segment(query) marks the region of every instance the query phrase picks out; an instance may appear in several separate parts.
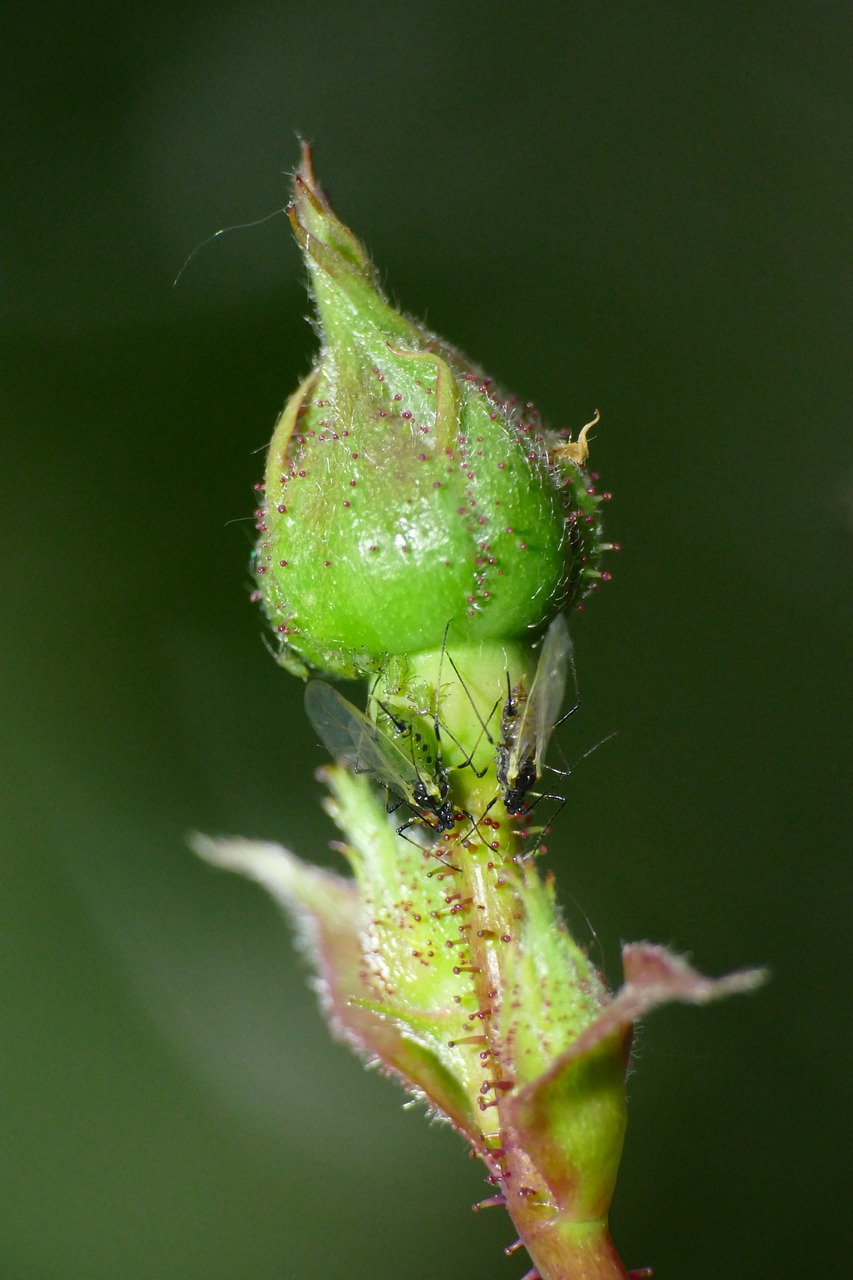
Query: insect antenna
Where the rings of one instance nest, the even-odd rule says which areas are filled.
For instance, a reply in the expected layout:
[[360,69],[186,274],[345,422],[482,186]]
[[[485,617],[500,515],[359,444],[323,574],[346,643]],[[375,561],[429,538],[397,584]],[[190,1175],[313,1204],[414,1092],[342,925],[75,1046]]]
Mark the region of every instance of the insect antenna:
[[[488,771],[489,765],[484,766],[483,770],[478,770],[473,763],[474,757],[484,736],[491,746],[495,748],[496,743],[488,729],[488,725],[500,704],[500,699],[497,699],[485,721],[482,717],[465,680],[452,656],[448,653],[447,658],[456,676],[480,725],[480,733],[472,749],[459,768],[470,768],[477,778],[483,778]],[[460,751],[464,752],[464,747],[448,729],[448,733]]]

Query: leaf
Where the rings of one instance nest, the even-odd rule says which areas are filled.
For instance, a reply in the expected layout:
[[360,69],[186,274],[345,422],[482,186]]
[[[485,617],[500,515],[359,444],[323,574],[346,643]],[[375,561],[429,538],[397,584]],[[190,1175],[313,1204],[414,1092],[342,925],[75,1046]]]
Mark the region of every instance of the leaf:
[[764,970],[740,971],[719,979],[709,979],[692,968],[686,960],[657,945],[639,942],[623,948],[624,984],[590,1024],[543,1074],[508,1099],[507,1106],[520,1146],[530,1154],[562,1210],[585,1221],[605,1217],[614,1188],[625,1125],[624,1079],[634,1022],[654,1008],[671,1001],[698,1004],[755,988],[767,978]]
[[334,1034],[368,1059],[401,1078],[405,1085],[420,1094],[462,1132],[473,1138],[475,1127],[463,1089],[428,1047],[408,1033],[405,1023],[393,1011],[376,1008],[373,988],[365,979],[366,968],[363,946],[367,923],[355,882],[306,863],[278,844],[236,838],[216,839],[197,834],[191,841],[194,851],[214,866],[240,872],[265,887],[293,920],[301,945],[316,971],[316,985],[322,1009]]

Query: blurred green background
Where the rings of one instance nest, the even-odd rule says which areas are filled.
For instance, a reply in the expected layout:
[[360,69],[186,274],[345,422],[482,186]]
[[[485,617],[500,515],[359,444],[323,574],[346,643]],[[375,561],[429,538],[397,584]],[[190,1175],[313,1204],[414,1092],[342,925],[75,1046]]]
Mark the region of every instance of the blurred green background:
[[666,1280],[840,1275],[848,1270],[849,887],[846,815],[853,510],[849,363],[853,10],[841,3],[304,4],[217,0],[166,7],[48,5],[5,15],[0,92],[7,178],[0,237],[3,474],[3,816],[0,1272],[4,1280],[303,1280],[324,1277],[520,1277],[526,1262],[500,1254],[513,1233],[502,1212],[471,1217],[467,1205],[489,1192],[457,1138],[402,1108],[402,1094],[329,1042],[284,924],[258,889],[196,863],[184,844],[191,829],[275,838],[331,864],[313,769],[323,761],[301,709],[301,687],[271,662],[247,590],[253,490],[274,418],[314,351],[300,262],[283,217],[213,240],[171,285],[189,251],[222,226],[256,220],[285,204],[299,130],[314,141],[319,176],[376,258],[393,295],[559,424],[576,429],[601,407],[592,460],[613,497],[608,529],[624,546],[611,583],[574,626],[583,705],[560,739],[569,760],[618,729],[576,772],[550,853],[571,923],[618,982],[619,941],[650,938],[689,952],[707,973],[766,962],[774,979],[759,995],[706,1009],[660,1011],[641,1032],[631,1088],[631,1124],[612,1226],[625,1260]]

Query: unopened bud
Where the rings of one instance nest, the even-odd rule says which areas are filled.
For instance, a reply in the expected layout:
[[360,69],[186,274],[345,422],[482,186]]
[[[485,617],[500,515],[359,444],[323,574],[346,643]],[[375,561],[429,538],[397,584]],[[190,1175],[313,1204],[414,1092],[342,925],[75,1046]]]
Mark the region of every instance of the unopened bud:
[[557,612],[576,603],[595,579],[599,553],[598,498],[582,468],[586,446],[545,431],[533,406],[517,404],[453,348],[388,305],[363,246],[337,218],[316,182],[307,145],[296,178],[290,220],[308,265],[323,344],[316,367],[291,398],[280,417],[269,450],[255,568],[265,609],[282,642],[282,663],[303,672],[306,664],[346,676],[381,670],[389,655],[438,649],[445,634],[471,642],[513,640],[542,629]]

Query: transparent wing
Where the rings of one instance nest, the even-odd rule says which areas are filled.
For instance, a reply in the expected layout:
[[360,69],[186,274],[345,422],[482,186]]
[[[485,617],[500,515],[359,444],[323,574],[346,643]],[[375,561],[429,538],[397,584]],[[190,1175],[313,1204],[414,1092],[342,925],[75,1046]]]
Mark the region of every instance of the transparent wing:
[[307,684],[305,696],[306,711],[316,732],[332,756],[355,772],[366,772],[410,803],[414,802],[413,790],[419,779],[415,766],[393,741],[366,716],[327,683],[317,680]]
[[521,769],[523,762],[529,759],[534,760],[537,779],[542,773],[542,764],[549,740],[564,701],[567,670],[572,651],[572,645],[565,619],[559,614],[551,624],[546,634],[535,674],[516,735],[510,773],[515,777]]

